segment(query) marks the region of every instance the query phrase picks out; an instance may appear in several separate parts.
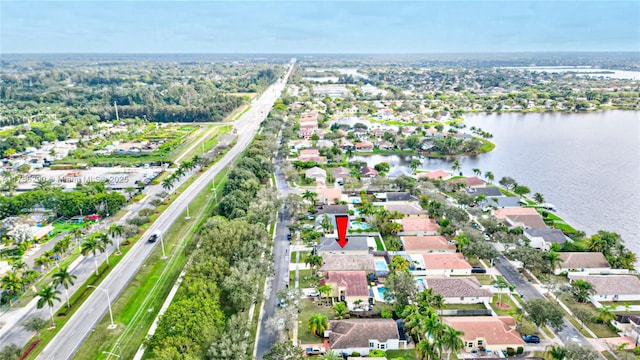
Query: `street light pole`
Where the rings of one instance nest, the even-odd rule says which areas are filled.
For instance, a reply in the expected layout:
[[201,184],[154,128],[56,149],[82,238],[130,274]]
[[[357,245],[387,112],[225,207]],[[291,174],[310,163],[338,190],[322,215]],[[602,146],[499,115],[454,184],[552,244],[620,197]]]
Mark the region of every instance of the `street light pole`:
[[87,287],[102,291],[106,294],[108,303],[108,307],[110,316],[110,320],[111,324],[108,327],[108,329],[114,329],[118,326],[114,323],[112,311],[110,298],[108,290],[102,289],[96,286],[91,285],[87,285]]
[[163,236],[164,235],[160,234],[160,238],[162,253],[162,258],[160,259],[165,259],[167,258],[165,253],[165,249],[164,245]]

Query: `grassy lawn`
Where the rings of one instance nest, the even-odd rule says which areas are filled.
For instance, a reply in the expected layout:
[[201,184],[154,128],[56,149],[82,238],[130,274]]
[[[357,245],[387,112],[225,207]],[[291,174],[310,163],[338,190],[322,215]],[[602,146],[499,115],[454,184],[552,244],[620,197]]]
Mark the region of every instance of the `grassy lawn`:
[[323,339],[311,333],[308,328],[308,322],[313,314],[321,314],[326,316],[330,320],[334,318],[334,312],[332,307],[324,305],[326,304],[323,298],[319,302],[315,302],[311,299],[301,299],[299,306],[298,327],[298,339],[301,343],[306,344],[322,343]]
[[[313,276],[311,270],[299,270],[299,288],[311,288],[315,287],[318,283],[317,278]],[[290,285],[291,287],[295,286],[295,270],[290,271]]]
[[60,222],[54,223],[52,224],[55,230],[54,231],[54,236],[60,233],[70,231],[79,228],[83,228],[93,224],[95,222],[87,222],[81,223],[73,222],[64,221],[66,222]]
[[385,248],[383,242],[378,238],[380,237],[375,237],[376,247],[377,247],[377,251],[385,251]]
[[476,278],[481,285],[491,285],[494,283],[494,279],[490,276],[492,275],[482,274],[479,274],[475,275]]
[[408,349],[404,350],[386,350],[386,358],[389,359],[397,359],[412,360],[416,360],[418,359],[416,351],[413,349]]
[[[83,344],[77,353],[75,359],[103,359],[102,351],[117,352],[115,345],[119,340],[124,358],[132,358],[146,336],[147,331],[152,323],[183,268],[186,262],[184,247],[193,237],[198,227],[206,218],[214,205],[213,200],[210,196],[211,188],[206,188],[191,204],[192,209],[201,209],[197,214],[191,214],[194,220],[176,222],[170,227],[165,236],[165,248],[170,259],[164,261],[160,259],[161,255],[161,248],[157,247],[131,282],[112,305],[115,322],[121,325],[120,330],[108,330],[109,319],[107,314]],[[219,190],[222,186],[226,169],[216,177],[216,183]],[[186,216],[186,211],[182,216]]]
[[[598,323],[593,321],[589,321],[584,324],[586,328],[587,327],[598,337],[602,338],[613,337],[617,337],[618,335],[616,332],[609,328],[607,324]],[[590,303],[580,303],[575,301],[572,296],[563,295],[561,298],[564,303],[571,309],[582,309],[587,311],[591,313],[592,317],[596,317],[598,314],[594,306]],[[579,322],[577,328],[580,328]]]
[[445,304],[443,308],[443,309],[454,310],[486,310],[486,309],[485,305],[480,303],[481,304]]
[[517,310],[517,307],[510,297],[507,293],[503,293],[501,297],[501,303],[507,304],[511,307],[505,309],[501,308],[499,308],[496,304],[498,300],[498,294],[494,294],[492,300],[491,305],[496,314],[500,316],[506,315],[510,315],[510,312],[513,311]]
[[307,255],[311,253],[310,251],[303,251],[297,252],[295,251],[291,253],[291,257],[290,262],[292,263],[296,263],[296,254],[299,253],[300,253],[299,262],[300,263],[304,264],[304,259]]
[[471,256],[469,256],[468,259],[469,264],[474,267],[484,268],[484,267],[477,257]]
[[627,301],[607,302],[601,301],[599,302],[603,305],[612,306],[622,306],[629,305],[631,306],[636,305],[640,305],[640,301]]

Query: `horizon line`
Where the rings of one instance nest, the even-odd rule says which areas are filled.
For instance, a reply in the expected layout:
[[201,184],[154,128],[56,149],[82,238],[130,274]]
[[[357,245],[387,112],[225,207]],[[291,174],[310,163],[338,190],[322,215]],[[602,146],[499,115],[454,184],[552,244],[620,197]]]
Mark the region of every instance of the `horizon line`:
[[491,55],[502,54],[506,55],[513,54],[562,54],[591,53],[595,54],[610,53],[640,54],[640,50],[582,50],[550,51],[523,50],[519,51],[493,51],[471,52],[355,52],[351,53],[345,52],[4,52],[0,51],[0,56],[11,55]]

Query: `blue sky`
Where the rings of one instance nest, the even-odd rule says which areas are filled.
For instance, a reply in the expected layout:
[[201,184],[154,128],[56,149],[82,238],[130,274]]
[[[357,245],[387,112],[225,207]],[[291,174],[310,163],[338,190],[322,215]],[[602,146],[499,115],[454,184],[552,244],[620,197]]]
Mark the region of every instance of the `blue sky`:
[[86,1],[21,1],[0,0],[0,53],[307,53],[430,53],[475,52],[564,51],[640,51],[640,1],[607,2],[533,1],[449,1],[339,2],[319,1]]

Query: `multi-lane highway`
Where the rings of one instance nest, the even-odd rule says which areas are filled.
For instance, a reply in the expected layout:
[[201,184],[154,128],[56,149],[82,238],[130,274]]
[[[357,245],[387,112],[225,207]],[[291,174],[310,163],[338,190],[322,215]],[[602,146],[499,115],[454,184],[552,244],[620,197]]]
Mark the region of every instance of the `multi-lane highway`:
[[[104,280],[100,285],[101,289],[109,292],[112,301],[116,299],[142,265],[153,249],[159,242],[149,244],[146,240],[151,233],[159,231],[163,234],[180,215],[186,207],[203,189],[209,185],[216,174],[235,159],[248,145],[259,128],[261,121],[266,117],[274,103],[280,95],[293,68],[295,58],[291,63],[283,80],[278,81],[267,89],[253,104],[251,108],[236,121],[235,128],[238,134],[238,140],[235,146],[221,159],[197,179],[168,207],[152,225],[143,236],[142,240],[136,243],[123,259]],[[104,293],[98,291],[93,293],[70,319],[64,327],[39,355],[38,359],[57,360],[70,359],[94,327],[100,320],[108,309]]]

